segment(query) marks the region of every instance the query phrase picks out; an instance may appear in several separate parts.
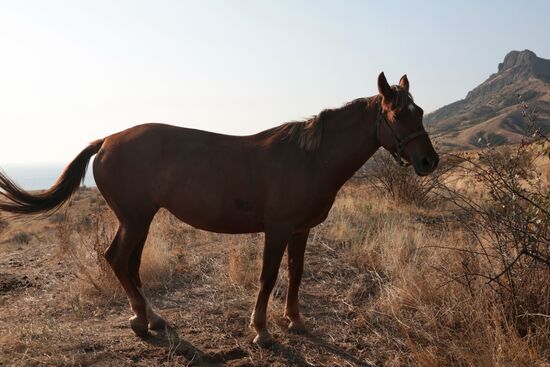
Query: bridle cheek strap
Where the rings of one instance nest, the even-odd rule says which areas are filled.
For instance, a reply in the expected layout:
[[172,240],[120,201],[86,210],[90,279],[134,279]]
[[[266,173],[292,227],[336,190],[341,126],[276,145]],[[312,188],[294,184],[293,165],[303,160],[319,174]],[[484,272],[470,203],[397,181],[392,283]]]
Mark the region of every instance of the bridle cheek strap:
[[380,100],[380,106],[377,117],[376,126],[376,135],[380,144],[380,125],[383,120],[389,129],[391,135],[395,143],[396,148],[396,152],[389,151],[392,156],[400,166],[404,167],[409,165],[409,163],[403,160],[402,155],[403,152],[408,143],[417,138],[421,136],[428,135],[428,133],[423,129],[419,131],[411,133],[403,138],[399,138],[389,122],[387,120],[382,110],[382,104]]

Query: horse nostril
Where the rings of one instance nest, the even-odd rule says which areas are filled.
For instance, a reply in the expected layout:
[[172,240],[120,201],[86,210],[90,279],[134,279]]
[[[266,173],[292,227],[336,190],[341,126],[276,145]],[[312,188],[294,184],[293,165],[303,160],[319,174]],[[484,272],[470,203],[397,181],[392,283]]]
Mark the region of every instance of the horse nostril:
[[422,166],[423,169],[426,170],[432,171],[437,167],[439,159],[438,156],[427,156],[423,158],[421,162]]
[[427,157],[424,157],[421,162],[422,164],[422,168],[426,170],[431,169],[432,164],[431,160]]

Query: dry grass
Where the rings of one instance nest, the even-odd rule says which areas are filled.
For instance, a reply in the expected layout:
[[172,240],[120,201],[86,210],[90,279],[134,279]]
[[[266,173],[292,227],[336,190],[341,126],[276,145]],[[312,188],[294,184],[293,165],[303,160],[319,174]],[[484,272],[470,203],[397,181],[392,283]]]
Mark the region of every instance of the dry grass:
[[[124,293],[104,256],[104,252],[111,243],[118,227],[118,223],[112,212],[104,206],[95,206],[92,213],[81,216],[68,215],[57,227],[57,232],[59,243],[59,256],[68,257],[75,266],[73,273],[80,281],[73,284],[72,291],[84,296],[99,295],[103,300],[122,299]],[[142,255],[142,265],[140,269],[140,276],[148,292],[164,291],[172,285],[176,268],[183,266],[173,252],[179,238],[174,237],[169,213],[161,211],[151,225],[150,231]]]
[[[508,321],[495,293],[487,286],[478,281],[475,294],[467,287],[453,281],[452,276],[461,273],[465,258],[462,252],[444,248],[467,248],[468,236],[453,222],[443,222],[433,225],[419,223],[418,218],[427,215],[425,210],[395,206],[394,200],[372,196],[367,185],[348,186],[336,203],[325,229],[326,238],[335,241],[335,247],[340,246],[348,264],[358,270],[358,274],[347,291],[349,310],[357,315],[353,320],[361,331],[362,345],[371,345],[388,365],[405,366],[524,366],[547,365],[549,329],[539,328],[536,335],[532,333],[522,337]],[[352,218],[361,218],[360,223]]]
[[230,247],[229,254],[227,273],[231,282],[235,285],[247,288],[251,288],[256,286],[258,281],[258,274],[260,273],[261,265],[261,248],[257,242],[258,239],[250,236],[230,236],[227,240],[226,244]]

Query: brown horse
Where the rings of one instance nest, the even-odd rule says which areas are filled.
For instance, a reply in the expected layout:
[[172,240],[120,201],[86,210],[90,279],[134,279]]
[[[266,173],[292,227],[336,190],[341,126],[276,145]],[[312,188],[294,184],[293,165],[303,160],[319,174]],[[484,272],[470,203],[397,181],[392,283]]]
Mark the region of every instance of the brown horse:
[[266,326],[266,313],[269,297],[275,283],[284,251],[288,251],[289,284],[285,310],[290,329],[300,331],[306,329],[299,310],[298,291],[301,281],[306,243],[310,229],[325,220],[341,186],[382,146],[392,153],[398,162],[412,164],[417,174],[426,176],[437,167],[438,157],[422,124],[423,111],[413,101],[409,93],[409,82],[404,75],[398,85],[390,86],[382,72],[378,79],[379,95],[355,100],[337,109],[329,109],[306,121],[288,123],[250,136],[230,136],[160,124],[140,125],[96,141],[87,146],[66,168],[54,186],[42,193],[32,194],[23,190],[4,175],[0,173],[0,194],[6,199],[0,203],[0,210],[22,214],[51,212],[63,205],[78,188],[85,174],[88,162],[95,153],[93,171],[97,187],[118,218],[119,228],[105,256],[126,292],[135,315],[129,320],[133,331],[140,336],[148,335],[148,329],[163,329],[166,323],[151,307],[144,294],[139,275],[141,255],[151,221],[160,208],[165,208],[181,220],[203,230],[225,233],[243,233],[266,232],[259,292],[251,319],[251,325],[257,333],[254,341],[264,347],[272,342]]

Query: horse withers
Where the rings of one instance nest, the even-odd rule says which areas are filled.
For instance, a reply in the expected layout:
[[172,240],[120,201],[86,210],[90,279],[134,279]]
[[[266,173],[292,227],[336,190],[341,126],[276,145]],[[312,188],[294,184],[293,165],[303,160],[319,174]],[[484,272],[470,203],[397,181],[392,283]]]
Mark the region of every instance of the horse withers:
[[119,227],[112,243],[105,252],[105,256],[127,294],[134,315],[130,320],[131,329],[139,336],[147,336],[149,329],[164,329],[166,323],[152,308],[144,294],[139,274],[141,256],[151,222],[159,208],[165,208],[181,220],[199,229],[222,233],[266,233],[259,292],[250,323],[256,332],[255,342],[262,346],[269,345],[272,340],[267,329],[266,312],[269,298],[277,277],[283,253],[287,250],[289,279],[285,310],[290,330],[305,331],[305,325],[300,313],[298,293],[303,271],[304,253],[310,229],[325,220],[341,187],[381,146],[388,150],[400,164],[411,164],[418,175],[427,175],[437,167],[438,157],[422,124],[423,112],[414,102],[409,92],[409,81],[404,75],[398,85],[390,86],[382,72],[378,78],[378,96],[357,99],[337,109],[328,109],[305,121],[292,122],[249,136],[231,136],[161,124],[147,124],[136,126],[91,143],[69,164],[55,184],[43,193],[28,193],[0,172],[1,210],[18,214],[49,213],[61,207],[79,187],[90,159],[94,154],[93,172],[97,187],[118,219]]

